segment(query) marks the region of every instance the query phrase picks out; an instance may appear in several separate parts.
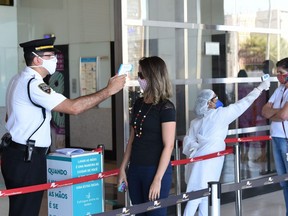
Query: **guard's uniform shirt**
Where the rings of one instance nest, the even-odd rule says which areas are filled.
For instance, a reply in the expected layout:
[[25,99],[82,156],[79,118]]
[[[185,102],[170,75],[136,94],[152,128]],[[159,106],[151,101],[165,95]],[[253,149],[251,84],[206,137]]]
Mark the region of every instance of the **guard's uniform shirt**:
[[31,78],[35,78],[30,83],[30,93],[31,99],[34,103],[39,105],[46,109],[46,118],[44,123],[30,139],[36,141],[34,146],[43,147],[49,147],[51,143],[50,125],[51,115],[51,110],[65,100],[66,97],[56,92],[43,82],[43,78],[35,71],[29,67],[26,67],[21,73],[16,75],[11,81],[7,89],[6,104],[8,119],[6,127],[12,136],[12,141],[25,145],[27,140],[35,130],[39,127],[43,120],[42,109],[32,104],[29,98],[27,88],[28,83]]

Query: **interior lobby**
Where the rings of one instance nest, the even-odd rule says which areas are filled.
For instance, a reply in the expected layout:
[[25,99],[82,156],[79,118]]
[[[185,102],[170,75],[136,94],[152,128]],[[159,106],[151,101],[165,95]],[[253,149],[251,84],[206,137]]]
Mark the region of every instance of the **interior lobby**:
[[[172,160],[177,160],[177,150],[182,151],[181,144],[191,122],[195,117],[193,110],[197,95],[201,89],[212,89],[225,106],[240,100],[240,88],[246,89],[258,86],[264,73],[263,61],[270,60],[275,64],[270,72],[271,84],[269,92],[253,104],[245,114],[250,122],[242,126],[240,118],[230,124],[227,138],[269,136],[270,124],[261,114],[262,108],[279,84],[274,71],[276,62],[288,56],[288,4],[283,0],[116,0],[0,0],[0,134],[5,134],[6,92],[10,79],[25,67],[22,48],[18,44],[31,40],[56,36],[55,47],[60,50],[56,73],[47,80],[51,88],[69,98],[74,98],[95,92],[105,87],[110,77],[116,75],[121,64],[133,64],[133,69],[127,76],[126,84],[123,90],[92,109],[80,115],[65,115],[61,113],[54,113],[51,121],[52,135],[51,153],[60,148],[79,148],[89,151],[96,149],[100,145],[104,145],[103,171],[114,170],[120,166],[129,137],[132,107],[136,99],[142,95],[137,79],[139,58],[151,56],[159,56],[166,62],[173,89],[173,96],[170,100],[176,105],[176,133],[175,142],[180,144],[179,149],[174,148]],[[240,142],[240,166],[241,180],[254,179],[276,175],[270,140],[258,141]],[[286,210],[282,193],[277,183],[271,186],[243,192],[243,215],[283,215]],[[127,195],[117,192],[117,176],[104,178],[104,209],[107,211],[128,205]],[[220,181],[225,185],[235,181],[234,155],[227,155],[225,160]],[[235,211],[235,197],[224,193],[221,208],[222,215],[233,215]],[[0,197],[0,215],[8,215],[8,198]],[[41,216],[48,215],[47,193],[44,195],[41,210]],[[176,167],[174,167],[171,195],[176,194],[177,180]],[[185,193],[186,187],[184,180],[184,166],[180,166],[181,183],[180,190]],[[168,215],[176,215],[176,206],[170,206]],[[0,170],[0,191],[5,188],[4,181]],[[247,76],[239,76],[241,70],[245,70]],[[87,64],[93,65],[87,70]],[[184,154],[180,154],[180,159],[184,158]],[[256,203],[262,206],[256,209]],[[235,142],[226,145],[233,146]]]

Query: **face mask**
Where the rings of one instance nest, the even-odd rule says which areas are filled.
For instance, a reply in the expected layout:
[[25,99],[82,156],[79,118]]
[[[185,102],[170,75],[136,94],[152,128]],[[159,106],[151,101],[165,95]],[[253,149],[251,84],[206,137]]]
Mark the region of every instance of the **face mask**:
[[285,84],[288,80],[287,81],[288,77],[288,73],[286,74],[281,75],[283,74],[277,74],[277,78],[278,80],[281,84]]
[[48,70],[49,74],[51,75],[55,73],[57,64],[57,58],[52,58],[54,59],[45,60],[43,59],[42,67],[43,67]]
[[223,107],[223,103],[218,99],[215,105],[216,107],[216,109],[220,107]]
[[147,81],[144,79],[142,79],[138,77],[138,81],[141,89],[142,89],[144,92],[147,86]]
[[48,60],[44,59],[37,55],[38,54],[33,53],[33,54],[41,59],[43,60],[41,61],[43,61],[41,66],[29,66],[33,68],[34,67],[42,67],[46,69],[49,73],[51,75],[55,73],[57,64],[57,59],[56,57]]

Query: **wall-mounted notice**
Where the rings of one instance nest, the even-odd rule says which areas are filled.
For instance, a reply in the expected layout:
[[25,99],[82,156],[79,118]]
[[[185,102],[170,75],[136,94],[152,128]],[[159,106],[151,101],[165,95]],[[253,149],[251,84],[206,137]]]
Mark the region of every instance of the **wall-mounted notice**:
[[97,57],[81,57],[80,60],[80,92],[81,96],[93,93],[95,93],[97,90],[98,66],[97,68],[99,62]]

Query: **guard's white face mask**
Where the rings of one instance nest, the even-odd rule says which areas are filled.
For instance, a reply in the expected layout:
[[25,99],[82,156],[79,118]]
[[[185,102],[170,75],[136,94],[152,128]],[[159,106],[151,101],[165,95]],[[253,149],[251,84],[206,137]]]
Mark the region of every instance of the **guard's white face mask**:
[[57,58],[56,56],[53,58],[47,60],[42,58],[38,55],[36,53],[32,52],[34,55],[38,57],[43,61],[41,66],[31,66],[29,66],[33,68],[34,67],[34,68],[37,67],[42,67],[46,69],[49,73],[51,75],[55,73],[57,64]]

